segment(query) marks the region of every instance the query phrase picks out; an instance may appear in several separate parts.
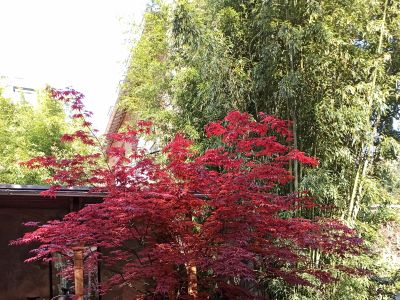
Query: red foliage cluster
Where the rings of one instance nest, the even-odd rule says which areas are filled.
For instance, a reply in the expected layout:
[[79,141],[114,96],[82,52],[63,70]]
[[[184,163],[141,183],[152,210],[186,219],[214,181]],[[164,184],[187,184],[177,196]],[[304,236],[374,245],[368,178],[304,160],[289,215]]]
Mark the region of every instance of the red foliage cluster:
[[[292,284],[311,284],[303,274],[309,274],[321,282],[329,282],[334,279],[328,271],[311,266],[309,253],[310,249],[317,249],[322,253],[338,256],[360,253],[363,243],[351,229],[335,220],[319,219],[312,220],[298,217],[297,210],[315,207],[313,200],[304,193],[289,194],[284,186],[293,179],[287,168],[290,159],[312,166],[319,164],[316,159],[286,145],[292,138],[288,122],[260,113],[258,122],[248,114],[235,111],[227,115],[224,120],[206,126],[207,137],[218,140],[218,146],[199,154],[191,150],[192,142],[179,134],[163,150],[167,160],[167,164],[160,164],[143,149],[133,146],[133,152],[126,158],[124,146],[108,148],[108,155],[116,158],[116,165],[105,166],[100,154],[78,155],[70,159],[36,158],[26,164],[33,167],[53,167],[53,183],[58,184],[47,194],[54,195],[58,185],[92,185],[108,194],[102,203],[89,205],[78,212],[70,213],[61,221],[50,221],[14,243],[23,244],[38,241],[42,245],[35,250],[33,260],[48,259],[53,252],[68,254],[74,245],[96,246],[103,250],[90,261],[100,260],[117,273],[102,284],[102,289],[130,283],[142,297],[155,298],[162,295],[178,298],[193,297],[206,298],[211,295],[219,295],[225,299],[254,299],[263,282],[271,278],[280,278]],[[149,133],[152,124],[144,122],[126,132],[109,135],[110,139],[138,145],[139,135]],[[53,92],[56,98],[72,103],[78,119],[85,116],[81,102],[82,94],[71,90]],[[64,142],[80,138],[85,143],[82,132],[63,136]]]

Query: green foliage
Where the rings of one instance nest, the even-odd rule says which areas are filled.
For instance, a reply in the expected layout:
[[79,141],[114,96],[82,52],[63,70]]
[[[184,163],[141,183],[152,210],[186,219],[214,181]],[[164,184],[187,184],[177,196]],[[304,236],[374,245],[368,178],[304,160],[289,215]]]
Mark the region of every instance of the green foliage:
[[[135,97],[124,97],[124,103],[138,103],[136,107],[130,106],[141,117],[149,104],[153,109],[151,113],[169,129],[162,134],[169,134],[174,131],[182,131],[197,141],[199,150],[209,147],[203,140],[203,128],[206,123],[222,118],[229,111],[237,109],[255,114],[260,111],[293,121],[294,147],[320,158],[320,168],[306,171],[293,162],[290,167],[296,179],[290,190],[306,189],[316,196],[320,203],[336,207],[334,217],[340,217],[359,229],[372,247],[379,234],[379,225],[396,219],[396,213],[389,205],[398,203],[400,183],[398,174],[400,165],[400,133],[393,119],[400,119],[399,90],[396,86],[400,69],[400,13],[398,0],[367,1],[363,0],[304,1],[284,0],[263,1],[259,0],[203,0],[199,1],[177,0],[172,5],[160,4],[158,10],[147,12],[142,36],[133,50],[131,69],[138,69],[136,77],[145,79],[143,86],[152,87],[149,101],[144,94],[137,102]],[[284,286],[282,292],[273,296],[280,299],[288,299],[294,295],[300,299],[367,299],[375,296],[379,284],[366,278],[356,279],[342,278],[337,285],[326,287],[323,295],[314,289],[293,291]],[[367,257],[358,264],[382,274],[393,272],[378,264],[378,260]],[[159,52],[158,56],[150,55],[147,62],[139,59],[150,45]],[[146,76],[153,65],[159,65],[156,76]],[[311,217],[325,214],[324,210],[313,210]],[[162,48],[155,38],[148,43],[152,36],[162,36]],[[142,89],[127,84],[134,94]],[[154,25],[154,19],[162,20],[162,27]],[[162,99],[168,99],[168,105],[163,104]],[[374,205],[378,205],[378,210],[370,209]],[[275,285],[267,288],[274,291]]]
[[71,149],[60,142],[60,136],[72,126],[66,119],[66,115],[61,104],[55,101],[44,91],[38,94],[38,102],[35,107],[23,100],[15,102],[0,96],[0,183],[17,184],[43,184],[49,174],[42,170],[29,170],[25,167],[18,164],[38,155],[44,155],[49,156],[58,153],[71,153]]
[[[149,6],[147,11],[144,16],[144,23],[141,36],[132,50],[131,55],[131,59],[125,80],[121,90],[120,101],[119,105],[132,112],[133,117],[132,124],[139,118],[153,120],[158,124],[162,124],[161,129],[164,132],[168,132],[172,126],[174,114],[167,108],[171,106],[170,102],[169,91],[172,74],[169,58],[167,37],[169,8],[167,6],[154,1]],[[169,139],[165,136],[164,140]]]

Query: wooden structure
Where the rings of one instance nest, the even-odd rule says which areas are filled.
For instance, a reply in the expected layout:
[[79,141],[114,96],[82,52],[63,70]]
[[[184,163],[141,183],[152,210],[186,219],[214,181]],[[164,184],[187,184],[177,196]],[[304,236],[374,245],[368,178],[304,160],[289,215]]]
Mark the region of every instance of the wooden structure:
[[22,223],[30,221],[44,222],[55,219],[60,219],[66,214],[70,212],[79,210],[85,205],[101,202],[104,194],[89,193],[87,188],[75,188],[63,189],[57,192],[57,198],[47,198],[40,196],[40,192],[45,191],[48,187],[44,186],[28,185],[23,186],[17,185],[0,185],[0,294],[0,300],[18,300],[38,297],[38,299],[49,299],[58,294],[57,278],[55,269],[52,263],[34,263],[30,264],[24,263],[25,259],[31,256],[28,252],[33,246],[10,246],[9,242],[18,238],[31,229],[25,227]]

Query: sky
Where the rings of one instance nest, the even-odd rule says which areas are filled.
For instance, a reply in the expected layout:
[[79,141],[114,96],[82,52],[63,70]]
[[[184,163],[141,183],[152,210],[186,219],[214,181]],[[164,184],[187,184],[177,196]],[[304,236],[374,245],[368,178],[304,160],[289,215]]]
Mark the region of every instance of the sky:
[[148,0],[0,0],[0,76],[8,76],[12,78],[22,78],[37,85],[49,84],[58,88],[70,86],[86,95],[85,105],[94,113],[93,122],[96,128],[103,132],[107,124],[109,110],[116,102],[118,84],[123,78],[130,47],[132,46],[132,37],[137,36],[138,26],[141,22]]

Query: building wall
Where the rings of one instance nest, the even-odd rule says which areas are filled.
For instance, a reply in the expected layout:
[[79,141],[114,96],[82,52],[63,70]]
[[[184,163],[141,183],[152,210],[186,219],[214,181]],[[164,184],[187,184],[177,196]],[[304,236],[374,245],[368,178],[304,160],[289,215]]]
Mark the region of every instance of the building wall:
[[36,106],[37,102],[37,90],[40,90],[46,87],[43,83],[35,82],[31,80],[27,80],[22,78],[17,78],[4,76],[0,76],[0,87],[3,97],[11,99],[14,102],[18,102],[22,99],[28,101],[31,105]]
[[[27,299],[27,297],[41,297],[38,299],[49,299],[50,295],[49,278],[49,263],[24,263],[24,260],[30,257],[29,251],[34,245],[26,246],[10,246],[9,242],[22,236],[24,232],[30,230],[21,224],[24,222],[31,221],[38,221],[43,222],[48,220],[60,218],[69,211],[65,209],[11,208],[0,208],[0,300],[16,300]],[[52,289],[56,292],[56,285]]]
[[[126,126],[132,122],[132,118],[130,114],[125,113],[122,115],[122,118],[118,127],[115,127],[113,131],[111,131],[105,133],[110,133],[117,132],[122,128],[125,126]],[[125,145],[125,143],[118,141],[113,141],[107,146],[110,147],[124,147],[128,150],[129,149],[129,145]],[[108,163],[112,166],[114,166],[116,164],[117,158],[113,157],[108,157]]]
[[[111,141],[107,146],[107,148],[114,147],[121,147],[125,148],[125,156],[128,157],[132,154],[133,149],[137,147],[141,149],[146,149],[147,153],[151,153],[154,151],[158,151],[160,145],[159,141],[155,140],[147,140],[142,137],[140,137],[137,144],[133,145],[132,143],[128,143],[119,141]],[[122,116],[120,121],[114,123],[120,122],[119,125],[113,126],[113,130],[105,132],[108,134],[123,131],[128,125],[135,126],[136,122],[138,121],[136,116],[127,112]],[[108,157],[108,164],[113,167],[117,161],[117,157]],[[114,122],[110,122],[111,124]]]

